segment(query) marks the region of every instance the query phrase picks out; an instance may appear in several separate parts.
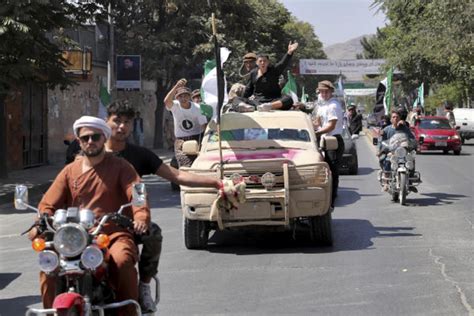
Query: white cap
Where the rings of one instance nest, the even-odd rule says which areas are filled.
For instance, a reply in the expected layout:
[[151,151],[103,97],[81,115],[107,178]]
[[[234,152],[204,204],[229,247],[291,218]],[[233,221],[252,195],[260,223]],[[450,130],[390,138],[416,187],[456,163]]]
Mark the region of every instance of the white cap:
[[101,130],[106,138],[106,139],[110,138],[110,137],[112,133],[111,129],[104,120],[96,117],[90,116],[82,116],[82,117],[75,121],[73,125],[73,129],[75,137],[79,137],[78,132],[79,128],[86,127],[93,128]]

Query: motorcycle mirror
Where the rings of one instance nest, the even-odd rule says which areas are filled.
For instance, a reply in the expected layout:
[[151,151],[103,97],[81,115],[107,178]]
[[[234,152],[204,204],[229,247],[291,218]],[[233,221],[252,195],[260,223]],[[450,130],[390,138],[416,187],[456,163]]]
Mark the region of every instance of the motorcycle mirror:
[[144,183],[135,183],[134,185],[133,183],[132,196],[132,205],[135,206],[144,206],[146,203],[146,187]]
[[14,199],[14,206],[16,210],[27,210],[28,208],[28,188],[24,185],[17,185],[15,186]]
[[373,145],[376,145],[374,146],[378,145],[378,138],[374,137],[373,137],[372,141],[373,139]]

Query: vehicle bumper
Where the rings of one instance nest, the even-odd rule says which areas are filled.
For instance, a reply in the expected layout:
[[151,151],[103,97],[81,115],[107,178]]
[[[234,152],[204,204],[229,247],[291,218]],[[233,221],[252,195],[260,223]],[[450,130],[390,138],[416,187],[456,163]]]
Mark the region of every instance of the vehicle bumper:
[[458,140],[449,140],[445,141],[428,140],[424,139],[426,140],[420,145],[420,149],[423,151],[436,150],[461,150],[462,145],[460,139]]

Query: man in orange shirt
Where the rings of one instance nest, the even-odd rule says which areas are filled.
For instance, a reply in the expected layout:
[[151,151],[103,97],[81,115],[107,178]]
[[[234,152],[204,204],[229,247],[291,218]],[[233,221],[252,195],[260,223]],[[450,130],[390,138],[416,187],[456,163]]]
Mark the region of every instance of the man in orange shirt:
[[[42,199],[39,206],[40,211],[53,215],[57,209],[71,207],[87,208],[92,210],[97,219],[108,213],[116,212],[121,206],[132,200],[132,187],[134,183],[140,182],[140,178],[132,166],[125,160],[105,152],[105,143],[111,134],[111,130],[104,120],[89,116],[83,116],[75,122],[73,127],[74,133],[78,139],[84,155],[78,157],[61,171]],[[110,259],[108,263],[110,285],[115,289],[117,301],[132,299],[138,301],[138,294],[137,273],[135,267],[138,257],[138,250],[131,232],[109,221],[104,227],[102,231],[109,235],[111,242],[109,247]],[[132,218],[134,222],[134,229],[136,234],[143,234],[148,230],[150,219],[150,211],[148,205],[141,207],[133,207],[125,209],[123,214]],[[40,283],[44,308],[51,308],[55,293],[55,277],[40,273]],[[135,311],[133,307],[129,305],[118,310],[118,315],[134,315]],[[34,238],[36,232],[34,228],[29,234],[30,239]]]

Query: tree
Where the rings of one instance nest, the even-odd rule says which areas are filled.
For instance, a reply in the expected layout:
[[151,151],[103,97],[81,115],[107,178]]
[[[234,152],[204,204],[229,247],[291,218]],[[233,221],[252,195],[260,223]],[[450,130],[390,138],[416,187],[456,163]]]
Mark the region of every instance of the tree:
[[205,60],[214,58],[211,37],[210,17],[212,12],[216,13],[219,44],[230,49],[232,53],[224,68],[228,82],[240,81],[238,71],[242,63],[242,56],[249,51],[269,53],[273,59],[280,58],[286,52],[289,40],[297,40],[303,45],[292,62],[297,62],[298,58],[308,58],[325,57],[319,42],[308,24],[297,22],[283,5],[275,0],[225,0],[213,1],[201,0],[190,1],[182,0],[165,0],[153,1],[140,1],[134,6],[130,6],[126,3],[117,3],[114,8],[118,51],[122,53],[143,55],[143,77],[157,81],[157,94],[158,106],[155,114],[156,120],[154,147],[161,147],[162,116],[163,108],[162,100],[167,92],[178,79],[186,77],[196,89],[199,86]]
[[405,79],[416,85],[423,82],[437,86],[454,83],[462,94],[465,101],[473,98],[474,74],[474,36],[472,30],[472,16],[474,5],[473,1],[457,0],[448,1],[438,0],[418,0],[414,1],[394,0],[377,0],[373,2],[380,10],[384,11],[390,22],[384,31],[384,38],[381,45],[382,54],[390,64],[398,67],[405,73]]
[[4,103],[6,97],[12,88],[21,86],[24,82],[37,82],[46,84],[50,88],[58,85],[65,87],[73,83],[67,76],[64,71],[65,61],[61,54],[63,48],[68,46],[70,42],[61,33],[62,29],[75,27],[95,17],[100,18],[101,6],[100,1],[71,3],[71,1],[61,0],[38,1],[22,0],[5,0],[0,7],[0,140],[0,177],[7,177],[6,158],[6,123]]

